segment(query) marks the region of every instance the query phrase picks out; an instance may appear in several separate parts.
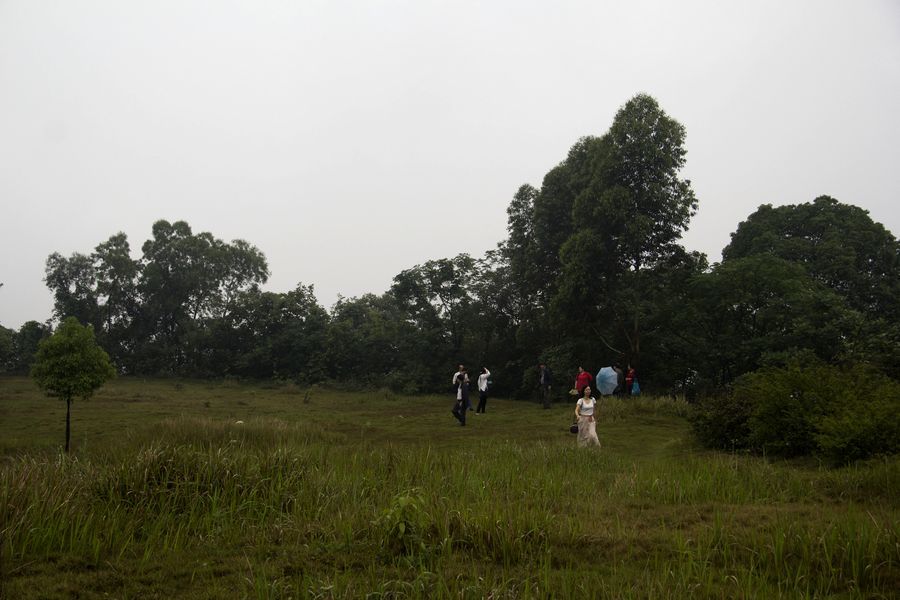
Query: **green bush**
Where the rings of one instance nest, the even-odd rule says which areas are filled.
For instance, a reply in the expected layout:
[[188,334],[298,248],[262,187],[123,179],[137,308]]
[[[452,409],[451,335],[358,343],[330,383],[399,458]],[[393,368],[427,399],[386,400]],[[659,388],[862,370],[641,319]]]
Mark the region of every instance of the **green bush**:
[[749,445],[749,427],[748,423],[750,415],[749,405],[736,400],[732,394],[721,393],[704,396],[698,399],[690,414],[690,420],[695,434],[701,443],[706,447],[725,450],[746,449]]
[[792,361],[783,366],[765,368],[738,378],[730,394],[707,398],[699,402],[692,415],[694,431],[701,443],[709,447],[728,449],[745,447],[769,455],[788,457],[811,455],[823,457],[835,463],[845,463],[870,457],[900,452],[900,384],[863,364],[840,367],[814,362]]
[[794,363],[782,368],[765,369],[745,377],[735,387],[735,396],[753,406],[749,425],[751,446],[760,451],[785,456],[816,454],[838,463],[867,458],[872,455],[895,453],[898,449],[898,409],[900,405],[899,385],[863,364],[842,368],[819,364],[804,366]]
[[822,365],[802,366],[795,362],[783,367],[767,367],[739,378],[735,383],[733,394],[735,402],[749,407],[751,412],[748,424],[750,448],[767,454],[788,457],[812,454],[816,449],[814,422],[822,415],[835,391],[831,381],[833,368]]
[[900,383],[884,378],[876,377],[871,380],[864,378],[857,381],[860,386],[856,394],[844,394],[846,402],[837,402],[828,413],[817,419],[815,437],[819,452],[833,461],[842,463],[883,454],[895,454],[900,452]]

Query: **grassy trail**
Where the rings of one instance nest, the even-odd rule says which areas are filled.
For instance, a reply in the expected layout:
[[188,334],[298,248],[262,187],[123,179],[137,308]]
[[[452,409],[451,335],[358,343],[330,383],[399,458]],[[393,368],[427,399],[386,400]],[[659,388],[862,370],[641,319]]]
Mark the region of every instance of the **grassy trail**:
[[0,597],[20,598],[453,598],[680,597],[891,598],[900,587],[900,463],[895,458],[831,471],[812,464],[772,463],[758,458],[706,452],[693,445],[682,404],[649,398],[634,402],[606,401],[600,408],[600,450],[577,449],[568,429],[572,405],[542,410],[534,404],[490,399],[486,416],[470,414],[466,428],[455,426],[449,397],[397,397],[387,392],[357,393],[229,383],[120,380],[108,385],[94,399],[73,405],[72,457],[61,457],[64,403],[42,397],[26,379],[0,379]]

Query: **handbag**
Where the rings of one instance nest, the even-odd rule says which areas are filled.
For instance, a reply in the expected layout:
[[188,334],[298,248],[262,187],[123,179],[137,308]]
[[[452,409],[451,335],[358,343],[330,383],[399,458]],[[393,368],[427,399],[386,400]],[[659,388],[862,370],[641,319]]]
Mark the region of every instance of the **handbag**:
[[573,434],[577,434],[579,430],[579,428],[577,422],[573,422],[570,426],[569,431]]

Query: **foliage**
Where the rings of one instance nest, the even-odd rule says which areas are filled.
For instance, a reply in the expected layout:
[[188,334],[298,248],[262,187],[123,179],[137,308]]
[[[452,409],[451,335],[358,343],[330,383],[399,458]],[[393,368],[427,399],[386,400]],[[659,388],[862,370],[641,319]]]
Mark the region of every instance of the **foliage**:
[[451,259],[441,259],[427,262],[406,270],[395,276],[391,291],[411,319],[423,330],[432,330],[442,344],[450,349],[451,355],[460,352],[466,332],[466,324],[465,320],[472,301],[468,287],[473,277],[476,262],[468,254],[461,254]]
[[181,221],[171,224],[166,221],[157,221],[153,227],[153,239],[144,242],[141,276],[137,288],[143,301],[135,327],[148,335],[137,335],[140,344],[137,354],[145,356],[148,362],[136,365],[139,370],[182,373],[195,370],[205,347],[207,327],[211,322],[227,318],[234,307],[239,292],[265,282],[268,276],[268,267],[262,253],[242,240],[236,240],[230,246],[206,232],[194,235],[188,223]]
[[425,501],[421,491],[417,488],[396,494],[390,504],[373,523],[381,542],[381,547],[391,555],[414,555],[423,553],[427,550],[426,541],[429,534],[428,530],[431,519],[425,509]]
[[823,361],[834,361],[842,354],[847,339],[851,339],[855,323],[855,313],[832,291],[809,276],[802,266],[767,254],[725,261],[706,273],[700,274],[691,281],[691,299],[697,309],[696,327],[709,351],[708,357],[698,357],[697,365],[704,377],[725,385],[739,375],[759,369],[765,354],[809,349]]
[[26,321],[12,337],[13,351],[9,365],[10,372],[22,374],[28,373],[34,361],[40,342],[52,334],[52,329],[47,325],[34,321]]
[[733,393],[729,398],[703,407],[704,411],[694,420],[701,441],[708,445],[721,447],[726,436],[733,435],[737,447],[745,439],[750,448],[759,452],[780,456],[819,455],[839,464],[900,451],[900,384],[885,377],[869,366],[858,364],[838,368],[821,362],[792,360],[783,366],[771,366],[743,376],[735,382]]
[[679,173],[685,162],[685,127],[665,113],[654,98],[645,94],[639,94],[630,100],[618,111],[609,132],[610,156],[608,165],[603,169],[612,190],[621,190],[624,206],[613,206],[613,211],[601,205],[591,216],[618,220],[621,228],[621,237],[619,241],[620,260],[637,272],[644,264],[653,263],[666,256],[671,250],[671,245],[681,237],[698,205],[689,180],[680,178]]
[[566,334],[573,335],[587,331],[604,343],[607,359],[599,362],[608,364],[616,360],[638,366],[642,360],[642,340],[656,315],[655,273],[676,257],[686,254],[677,243],[698,205],[689,181],[681,178],[679,173],[685,162],[685,128],[666,114],[651,96],[640,94],[628,101],[618,112],[608,133],[598,140],[581,140],[582,152],[571,152],[569,158],[587,156],[571,166],[568,188],[575,197],[572,206],[572,231],[567,231],[565,241],[560,247],[561,270],[552,304],[554,318],[562,323]]
[[853,330],[846,337],[843,349],[845,360],[869,363],[896,381],[900,381],[900,320],[893,322],[880,318],[876,314],[854,314]]
[[14,367],[15,354],[14,342],[16,331],[0,326],[0,373],[7,373],[12,371]]
[[826,375],[830,368],[823,369],[820,364],[812,367],[793,363],[783,368],[766,368],[743,376],[736,381],[733,393],[735,402],[750,407],[750,416],[748,422],[750,447],[758,451],[778,456],[796,456],[812,454],[817,449],[814,437],[816,420],[826,413],[835,390],[819,385],[819,375]]
[[775,207],[762,205],[740,225],[722,254],[725,261],[744,257],[769,254],[802,266],[815,279],[845,298],[852,308],[894,321],[900,318],[900,242],[880,224],[872,221],[867,212],[859,207],[843,204],[828,196],[820,196],[811,203]]
[[404,352],[403,344],[413,339],[409,332],[415,328],[403,319],[402,309],[391,295],[376,296],[371,293],[358,298],[340,298],[331,311],[326,352],[330,375],[344,385],[382,387],[399,390],[417,379],[409,372],[404,373],[401,363]]
[[31,375],[39,386],[51,395],[67,399],[80,398],[84,399],[89,397],[108,380],[116,375],[110,363],[108,355],[96,343],[91,326],[82,326],[75,317],[68,317],[51,336],[41,341],[31,371]]
[[720,392],[701,396],[691,410],[690,419],[694,432],[699,442],[705,447],[723,450],[736,450],[749,448],[749,429],[750,405],[729,393]]
[[40,343],[31,374],[38,386],[52,396],[59,397],[66,401],[67,407],[65,451],[69,451],[70,428],[69,406],[74,398],[87,399],[108,380],[115,376],[115,371],[111,365],[107,353],[96,344],[92,327],[82,326],[75,317],[69,317],[64,321],[53,335]]
[[[45,277],[53,294],[56,319],[73,316],[90,325],[119,370],[127,374],[287,380],[413,393],[446,392],[455,366],[462,362],[474,373],[485,365],[493,372],[493,393],[531,397],[538,360],[548,361],[563,388],[579,364],[591,372],[615,363],[636,366],[642,390],[670,394],[717,394],[743,374],[762,368],[772,356],[806,351],[828,364],[864,362],[900,380],[900,247],[894,236],[860,209],[823,195],[811,203],[773,208],[764,204],[738,226],[720,264],[709,266],[704,255],[686,250],[679,242],[698,206],[690,181],[681,175],[686,163],[686,129],[647,94],[637,94],[619,109],[606,133],[578,138],[561,162],[546,172],[539,187],[523,184],[515,191],[507,210],[507,238],[480,258],[465,254],[425,261],[397,273],[388,292],[341,299],[328,311],[318,303],[312,286],[299,282],[287,293],[261,290],[269,275],[265,255],[245,240],[222,241],[209,232],[195,233],[185,221],[157,221],[138,258],[132,257],[127,237],[119,232],[87,253],[48,256]],[[13,337],[13,357],[4,359],[8,370],[26,372],[37,343],[49,328],[33,322]]]
[[71,316],[94,327],[99,341],[122,368],[133,373],[158,373],[205,374],[210,360],[208,347],[213,331],[224,324],[234,309],[240,294],[266,281],[268,270],[265,258],[259,250],[241,239],[226,243],[205,232],[194,235],[188,223],[159,220],[152,226],[153,238],[143,244],[141,260],[132,259],[126,235],[118,233],[96,247],[91,255],[76,253],[67,258],[53,252],[47,259],[45,281],[54,294],[54,311],[59,320]]
[[846,393],[841,393],[829,412],[817,419],[815,439],[819,452],[835,463],[842,463],[869,458],[873,456],[900,453],[900,385],[895,381],[883,378],[869,371],[864,371],[850,381],[834,382],[859,386],[855,393],[845,389]]
[[[817,319],[838,342],[833,344],[836,353],[846,360],[871,363],[895,379],[900,379],[900,251],[900,242],[879,223],[874,222],[864,209],[839,202],[828,196],[820,196],[810,203],[774,207],[764,204],[739,225],[729,244],[723,251],[723,266],[750,258],[777,257],[806,272],[818,289],[816,294],[823,304],[821,308],[808,305],[804,307],[811,325]],[[842,300],[843,309],[834,299]],[[835,320],[836,312],[844,313]],[[830,358],[819,352],[823,360]]]
[[[232,315],[225,322],[230,324],[238,337],[249,350],[236,358],[233,353],[233,345],[227,338],[217,354],[230,365],[234,374],[258,378],[273,377],[283,379],[292,379],[304,383],[320,381],[324,374],[324,355],[322,351],[326,344],[328,316],[324,309],[316,302],[313,287],[300,284],[293,290],[284,294],[261,292],[255,288],[239,296],[236,300]],[[225,327],[223,333],[227,334],[233,330]]]

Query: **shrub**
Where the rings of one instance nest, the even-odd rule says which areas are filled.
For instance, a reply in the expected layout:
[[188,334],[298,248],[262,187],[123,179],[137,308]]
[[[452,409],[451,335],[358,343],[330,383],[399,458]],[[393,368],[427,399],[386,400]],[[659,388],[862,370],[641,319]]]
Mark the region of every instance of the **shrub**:
[[735,403],[750,407],[749,430],[749,444],[753,449],[769,454],[788,457],[811,454],[816,449],[814,423],[823,413],[833,392],[831,385],[825,381],[833,368],[820,365],[806,367],[794,362],[784,367],[767,367],[739,378],[735,383],[733,394]]
[[695,433],[704,445],[718,448],[749,447],[756,451],[784,457],[818,455],[837,463],[844,463],[877,455],[900,452],[900,385],[868,366],[860,364],[843,367],[794,361],[780,367],[767,367],[738,379],[731,394],[707,399],[699,403],[692,417]]
[[871,378],[860,378],[855,383],[860,386],[853,394],[840,394],[848,402],[836,402],[830,411],[817,419],[815,439],[820,453],[834,462],[843,463],[883,454],[895,454],[900,452],[900,383],[878,376]]
[[749,445],[749,429],[750,405],[744,402],[738,401],[732,394],[722,393],[703,396],[698,399],[690,415],[690,420],[695,434],[700,442],[706,447],[731,450],[736,449],[746,449]]
[[391,503],[373,523],[381,543],[381,547],[391,555],[415,555],[425,552],[426,548],[425,539],[431,517],[426,513],[424,497],[418,488],[397,494]]

